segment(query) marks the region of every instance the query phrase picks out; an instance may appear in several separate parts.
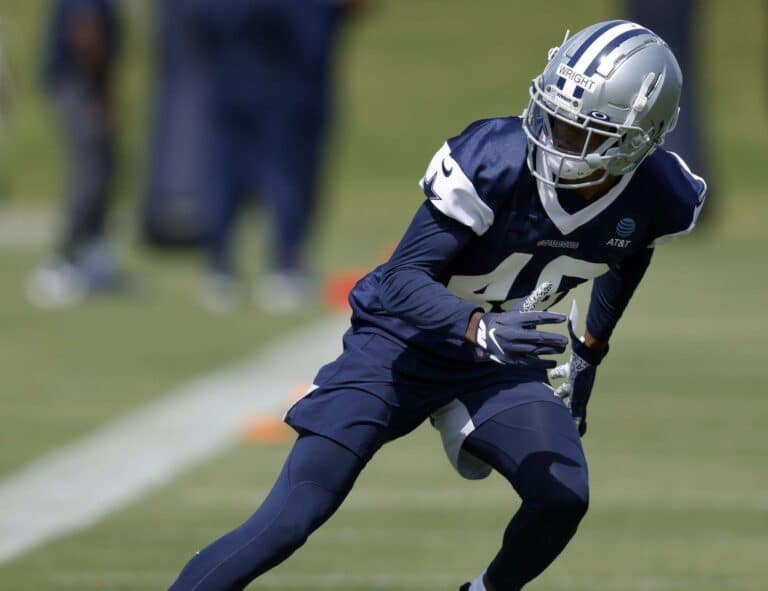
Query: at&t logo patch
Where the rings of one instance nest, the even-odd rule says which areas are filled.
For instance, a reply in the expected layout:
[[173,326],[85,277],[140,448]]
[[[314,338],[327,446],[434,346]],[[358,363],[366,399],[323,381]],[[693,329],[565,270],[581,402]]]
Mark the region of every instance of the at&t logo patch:
[[626,218],[622,218],[617,224],[615,230],[619,238],[612,238],[607,241],[606,245],[609,246],[623,248],[628,248],[633,241],[628,239],[636,230],[637,225],[634,219],[628,217]]
[[621,238],[627,238],[635,232],[636,228],[636,221],[632,218],[627,217],[622,219],[617,223],[616,230],[616,234]]

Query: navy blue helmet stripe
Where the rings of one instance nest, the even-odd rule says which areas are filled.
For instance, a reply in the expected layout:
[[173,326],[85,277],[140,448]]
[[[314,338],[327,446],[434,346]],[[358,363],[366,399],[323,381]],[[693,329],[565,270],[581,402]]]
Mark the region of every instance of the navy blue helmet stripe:
[[[601,60],[626,41],[631,38],[641,35],[650,34],[649,30],[642,28],[627,31],[618,36],[609,43],[606,46],[593,60],[588,66],[585,71],[585,75],[590,76],[596,72],[600,64]],[[577,87],[572,95],[576,98],[582,98],[584,91],[582,87]]]
[[[568,62],[568,67],[573,67],[581,56],[596,39],[604,33],[614,27],[624,23],[626,21],[615,20],[607,23],[593,32],[579,47]],[[564,87],[566,79],[560,76],[557,82],[557,87],[562,90]]]
[[585,70],[586,75],[590,76],[596,72],[600,64],[600,61],[623,43],[629,39],[639,35],[650,34],[649,30],[642,28],[627,31],[618,36],[609,43],[593,60]]
[[570,59],[568,63],[569,67],[574,67],[578,60],[597,38],[609,30],[626,22],[624,21],[616,20],[607,23],[593,32],[590,36],[576,51]]

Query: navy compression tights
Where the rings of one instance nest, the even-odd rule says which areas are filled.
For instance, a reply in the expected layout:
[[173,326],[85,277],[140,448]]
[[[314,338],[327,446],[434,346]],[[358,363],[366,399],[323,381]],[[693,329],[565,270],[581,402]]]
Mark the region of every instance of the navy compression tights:
[[[559,403],[538,401],[507,410],[479,426],[465,442],[465,448],[491,465],[508,480],[523,499],[522,505],[506,528],[501,549],[488,568],[488,577],[498,591],[516,591],[546,568],[568,543],[587,508],[587,477],[585,460],[567,409]],[[343,446],[321,436],[304,433],[296,442],[272,490],[256,513],[240,526],[217,540],[192,558],[172,586],[171,591],[226,591],[241,590],[256,577],[283,561],[302,545],[311,533],[331,516],[344,500],[365,464],[358,456]]]

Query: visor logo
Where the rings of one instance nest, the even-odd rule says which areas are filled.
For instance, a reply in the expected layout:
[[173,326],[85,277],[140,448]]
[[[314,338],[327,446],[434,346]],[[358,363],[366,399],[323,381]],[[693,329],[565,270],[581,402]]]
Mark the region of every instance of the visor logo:
[[559,64],[557,71],[557,75],[573,82],[576,86],[593,93],[597,82],[591,77],[581,73],[577,72],[572,68],[566,64]]

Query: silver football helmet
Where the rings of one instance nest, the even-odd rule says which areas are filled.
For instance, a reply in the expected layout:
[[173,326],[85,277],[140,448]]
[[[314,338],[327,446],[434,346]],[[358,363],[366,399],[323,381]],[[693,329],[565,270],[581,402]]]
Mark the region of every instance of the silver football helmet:
[[646,28],[628,21],[614,20],[593,25],[564,40],[562,46],[549,49],[548,64],[543,73],[531,82],[529,103],[522,115],[523,127],[529,142],[528,165],[534,177],[553,187],[576,188],[599,185],[610,176],[619,176],[631,172],[663,141],[664,135],[674,128],[678,114],[683,75],[671,50],[661,38]]

